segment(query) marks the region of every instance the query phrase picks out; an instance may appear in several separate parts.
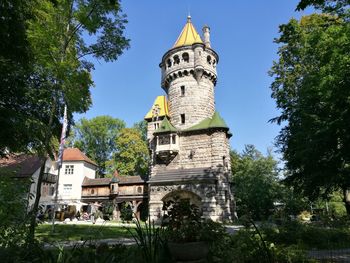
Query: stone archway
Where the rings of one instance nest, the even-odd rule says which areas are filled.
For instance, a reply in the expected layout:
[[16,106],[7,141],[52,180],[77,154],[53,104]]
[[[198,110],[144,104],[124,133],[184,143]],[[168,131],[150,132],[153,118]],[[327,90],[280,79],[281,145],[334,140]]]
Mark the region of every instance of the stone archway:
[[200,210],[202,206],[202,198],[196,194],[190,191],[184,190],[177,190],[166,194],[162,199],[162,203],[167,202],[176,198],[180,199],[180,200],[184,199],[189,201],[190,204],[192,204],[196,205]]

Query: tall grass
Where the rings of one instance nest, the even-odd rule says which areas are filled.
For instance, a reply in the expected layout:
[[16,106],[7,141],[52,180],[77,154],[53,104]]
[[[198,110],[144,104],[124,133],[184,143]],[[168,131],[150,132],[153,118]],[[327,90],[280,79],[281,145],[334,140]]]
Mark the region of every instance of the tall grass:
[[160,261],[161,250],[163,246],[163,242],[161,236],[162,236],[163,228],[155,225],[154,221],[151,221],[149,216],[148,220],[143,225],[137,217],[135,220],[136,228],[134,229],[127,228],[130,233],[134,239],[137,245],[141,250],[143,257],[143,262],[148,263],[156,263]]

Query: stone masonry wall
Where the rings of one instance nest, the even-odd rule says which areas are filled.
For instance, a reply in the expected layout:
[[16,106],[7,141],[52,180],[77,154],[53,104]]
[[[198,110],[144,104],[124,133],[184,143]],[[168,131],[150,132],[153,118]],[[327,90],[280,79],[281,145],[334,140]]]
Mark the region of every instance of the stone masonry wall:
[[163,164],[156,164],[153,168],[152,174],[155,174],[157,170],[170,169],[168,170],[177,169],[199,168],[212,167],[216,167],[219,165],[224,165],[223,160],[223,156],[225,156],[225,162],[228,166],[230,162],[228,140],[225,131],[218,131],[213,133],[192,134],[180,135],[179,138],[179,147],[180,147],[178,155],[167,165]]
[[[195,44],[195,45],[172,49],[165,54],[160,65],[162,69],[162,85],[168,96],[170,117],[173,125],[180,130],[188,128],[198,123],[204,119],[212,116],[215,110],[214,93],[214,88],[216,81],[216,68],[218,57],[216,53],[211,49],[205,48],[203,44]],[[181,124],[181,114],[185,114],[185,123]],[[181,95],[181,86],[185,86],[185,95]],[[184,54],[188,55],[188,60],[184,60]]]
[[[214,97],[214,86],[211,80],[203,77],[199,82],[191,75],[173,80],[168,90],[169,108],[169,112],[172,124],[180,130],[188,128],[213,115],[215,110]],[[185,123],[182,125],[180,115],[185,113]],[[181,96],[181,86],[185,86],[185,95]]]

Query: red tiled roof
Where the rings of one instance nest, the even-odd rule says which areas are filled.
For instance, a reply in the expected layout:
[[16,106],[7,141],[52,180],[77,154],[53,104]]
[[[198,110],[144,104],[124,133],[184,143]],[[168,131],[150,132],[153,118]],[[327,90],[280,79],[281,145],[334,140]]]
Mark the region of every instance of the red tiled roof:
[[63,161],[84,161],[86,162],[94,165],[97,166],[97,164],[89,158],[77,148],[68,148],[64,150],[63,157]]
[[42,164],[43,160],[41,160],[38,156],[25,154],[12,154],[0,159],[0,175],[5,175],[10,173],[14,173],[13,175],[16,177],[29,177],[33,175],[40,167]]

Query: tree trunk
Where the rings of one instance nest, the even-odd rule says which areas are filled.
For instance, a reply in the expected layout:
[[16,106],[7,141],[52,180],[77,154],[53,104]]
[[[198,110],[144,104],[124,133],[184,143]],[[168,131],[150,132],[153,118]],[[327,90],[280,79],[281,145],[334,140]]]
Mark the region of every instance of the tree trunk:
[[51,128],[53,121],[53,116],[55,112],[56,108],[56,101],[54,97],[53,100],[53,104],[51,109],[50,116],[48,124],[49,129],[47,134],[45,134],[44,143],[44,147],[45,147],[42,154],[41,154],[40,158],[43,158],[43,163],[41,166],[38,178],[36,190],[35,201],[32,209],[30,213],[30,219],[29,234],[28,239],[29,245],[34,243],[35,235],[36,219],[38,211],[40,198],[41,196],[41,188],[43,176],[45,168],[46,160],[48,153],[52,153],[50,149],[49,143],[52,135],[51,132]]
[[43,158],[43,163],[41,166],[37,182],[36,189],[35,201],[33,205],[33,207],[30,213],[30,217],[29,236],[29,244],[32,244],[34,241],[35,233],[36,219],[38,211],[40,198],[41,196],[41,189],[42,181],[44,173],[46,161],[46,158]]

